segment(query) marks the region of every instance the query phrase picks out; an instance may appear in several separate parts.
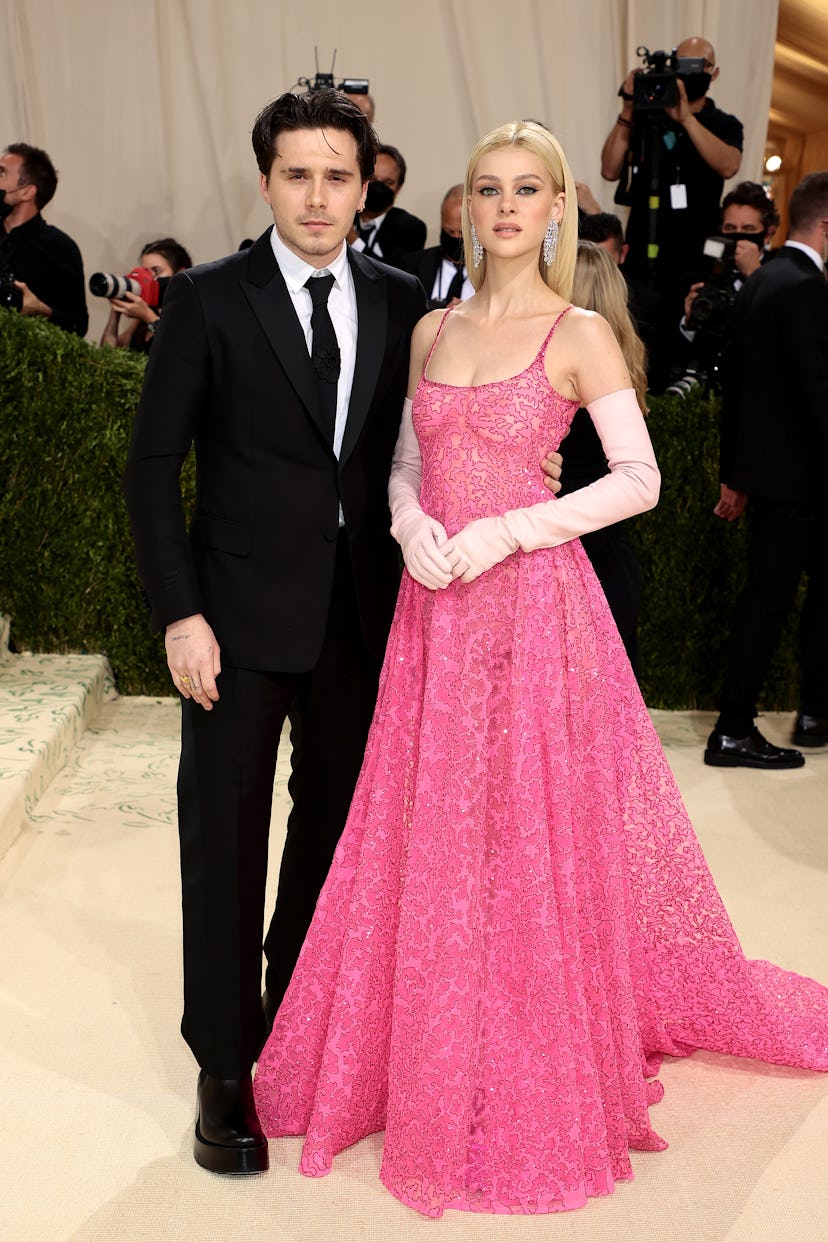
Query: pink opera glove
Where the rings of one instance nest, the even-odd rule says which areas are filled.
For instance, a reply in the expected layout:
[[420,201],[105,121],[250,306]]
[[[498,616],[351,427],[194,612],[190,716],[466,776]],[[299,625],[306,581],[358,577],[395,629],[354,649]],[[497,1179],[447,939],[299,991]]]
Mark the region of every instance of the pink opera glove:
[[[473,521],[452,538],[446,551],[460,557],[456,573],[464,583],[469,583],[519,549],[528,552],[557,545],[654,507],[659,495],[660,476],[647,430],[633,388],[607,394],[586,406],[603,445],[611,473],[565,497]],[[458,572],[464,563],[468,566],[463,572]]]
[[435,590],[447,587],[453,579],[452,566],[441,549],[447,542],[447,535],[443,526],[424,512],[420,504],[422,462],[419,446],[413,424],[411,399],[405,398],[400,430],[393,457],[388,489],[389,502],[392,519],[391,533],[400,545],[406,567],[410,575],[423,586]]

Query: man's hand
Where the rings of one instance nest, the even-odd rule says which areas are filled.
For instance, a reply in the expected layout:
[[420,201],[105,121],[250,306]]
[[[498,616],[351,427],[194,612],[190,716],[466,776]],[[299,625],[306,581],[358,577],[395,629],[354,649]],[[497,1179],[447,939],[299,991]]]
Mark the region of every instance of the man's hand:
[[554,494],[560,491],[561,487],[560,478],[562,470],[563,458],[559,452],[550,451],[540,463],[545,476],[543,480],[544,486]]
[[575,183],[577,202],[578,207],[589,215],[601,213],[602,209],[590,188],[586,183],[577,181]]
[[14,281],[15,286],[22,294],[22,304],[20,314],[33,316],[40,315],[50,319],[52,312],[52,308],[40,300],[31,290],[24,281]]
[[693,303],[699,292],[704,286],[704,281],[692,284],[684,301],[684,325],[686,328],[691,314]]
[[751,275],[761,266],[762,250],[753,243],[742,238],[736,244],[734,255],[734,262],[741,275],[746,279]]
[[720,498],[713,511],[715,515],[729,521],[734,521],[740,518],[746,505],[747,497],[745,493],[733,489],[722,483]]
[[110,305],[119,313],[148,324],[157,321],[159,317],[155,311],[150,308],[143,298],[127,290],[123,299],[111,298]]
[[192,698],[208,711],[212,710],[212,704],[220,698],[215,679],[221,673],[220,652],[214,633],[201,613],[172,623],[167,626],[165,638],[167,661],[175,688],[186,698]]

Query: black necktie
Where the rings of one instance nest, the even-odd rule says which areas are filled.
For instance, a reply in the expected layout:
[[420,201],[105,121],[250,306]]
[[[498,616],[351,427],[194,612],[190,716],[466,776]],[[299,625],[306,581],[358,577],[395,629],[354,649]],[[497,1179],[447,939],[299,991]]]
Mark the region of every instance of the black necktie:
[[375,227],[372,223],[366,226],[357,223],[356,228],[359,237],[363,242],[365,254],[370,252],[375,237],[376,231]]
[[311,276],[304,285],[309,291],[313,305],[311,318],[312,340],[311,360],[316,380],[323,420],[331,444],[333,445],[336,416],[338,378],[340,373],[340,350],[327,304],[329,294],[334,282],[334,276],[329,273],[322,276]]
[[466,276],[465,268],[462,263],[458,268],[449,286],[446,297],[446,304],[450,303],[453,298],[460,299]]

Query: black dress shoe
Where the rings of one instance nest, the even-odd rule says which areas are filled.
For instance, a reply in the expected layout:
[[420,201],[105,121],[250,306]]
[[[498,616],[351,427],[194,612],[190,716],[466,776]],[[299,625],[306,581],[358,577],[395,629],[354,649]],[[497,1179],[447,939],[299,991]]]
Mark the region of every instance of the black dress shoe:
[[715,729],[710,734],[704,754],[704,761],[706,765],[731,767],[740,766],[776,770],[799,768],[805,763],[804,757],[795,749],[782,748],[770,744],[755,726],[747,737],[733,738]]
[[251,1080],[249,1075],[239,1079],[222,1079],[207,1074],[202,1070],[199,1075],[197,1091],[197,1113],[195,1126],[194,1157],[200,1166],[214,1173],[229,1174],[250,1174],[265,1171],[269,1166],[268,1145],[256,1113]]
[[801,746],[819,747],[828,745],[828,717],[822,716],[814,716],[801,712],[796,719],[792,739],[796,745]]

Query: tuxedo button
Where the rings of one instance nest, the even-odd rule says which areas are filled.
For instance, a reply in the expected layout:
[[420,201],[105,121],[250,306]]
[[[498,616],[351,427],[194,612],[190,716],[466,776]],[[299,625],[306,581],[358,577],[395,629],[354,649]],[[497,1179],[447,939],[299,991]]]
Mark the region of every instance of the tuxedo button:
[[333,543],[337,541],[338,535],[338,527],[330,527],[324,531],[324,541]]

